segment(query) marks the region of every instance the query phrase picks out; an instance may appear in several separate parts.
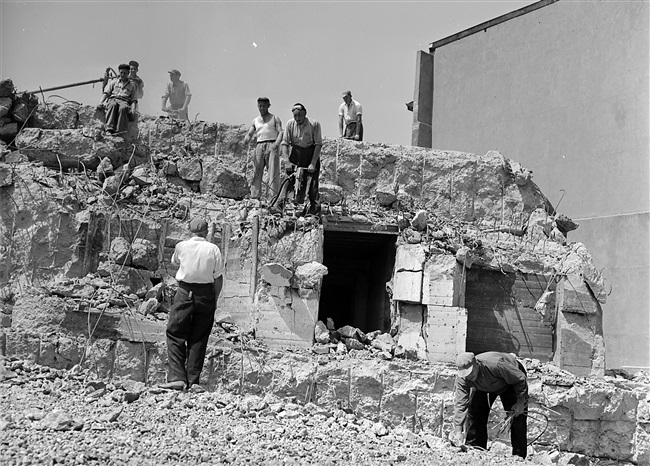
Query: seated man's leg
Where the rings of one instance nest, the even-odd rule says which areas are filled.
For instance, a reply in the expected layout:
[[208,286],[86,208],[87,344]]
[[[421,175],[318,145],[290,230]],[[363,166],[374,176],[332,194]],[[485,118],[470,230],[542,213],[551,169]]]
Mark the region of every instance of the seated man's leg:
[[119,105],[117,99],[109,98],[105,105],[105,116],[106,114],[105,123],[105,128],[107,132],[114,132],[117,126],[118,114]]
[[488,440],[487,425],[490,409],[488,393],[474,389],[472,389],[466,423],[466,444],[486,449]]
[[116,128],[118,132],[123,133],[127,131],[128,129],[130,109],[130,104],[122,100],[117,100],[118,106],[118,111],[117,128]]

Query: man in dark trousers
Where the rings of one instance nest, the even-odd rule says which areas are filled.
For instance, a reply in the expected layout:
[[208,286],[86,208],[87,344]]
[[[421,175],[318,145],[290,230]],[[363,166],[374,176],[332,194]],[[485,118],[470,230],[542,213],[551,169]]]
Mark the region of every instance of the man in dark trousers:
[[221,253],[218,247],[206,240],[208,229],[206,221],[200,218],[194,218],[188,226],[192,236],[189,240],[182,241],[177,244],[171,262],[180,266],[175,276],[179,286],[169,316],[166,334],[167,338],[169,371],[166,384],[161,385],[162,388],[181,390],[194,387],[195,391],[202,391],[199,381],[204,362],[208,340],[213,326],[217,301],[223,285],[224,264]]
[[[459,446],[463,444],[486,449],[488,437],[487,424],[491,407],[496,398],[500,397],[504,410],[513,414],[511,429],[512,454],[525,458],[527,453],[527,414],[528,394],[527,375],[523,366],[512,353],[487,352],[475,355],[469,351],[457,356],[458,373],[455,382],[454,431],[450,437],[452,444]],[[466,438],[463,443],[463,427],[465,427]]]
[[[320,157],[323,142],[320,123],[306,117],[307,111],[303,104],[297,102],[292,108],[293,119],[287,122],[282,141],[282,152],[287,164],[287,174],[296,173],[296,179],[291,178],[286,190],[292,190],[294,182],[299,183],[295,203],[303,204],[306,192],[309,200],[309,206],[307,213],[311,215],[320,215],[319,189]],[[285,190],[281,195],[283,200],[282,194],[287,194]]]
[[127,132],[129,119],[132,112],[131,106],[136,94],[137,90],[136,84],[129,79],[130,67],[126,64],[120,64],[118,68],[120,77],[110,80],[103,91],[102,97],[97,107],[99,109],[105,109],[106,114],[105,121],[105,129],[108,134],[123,133]]

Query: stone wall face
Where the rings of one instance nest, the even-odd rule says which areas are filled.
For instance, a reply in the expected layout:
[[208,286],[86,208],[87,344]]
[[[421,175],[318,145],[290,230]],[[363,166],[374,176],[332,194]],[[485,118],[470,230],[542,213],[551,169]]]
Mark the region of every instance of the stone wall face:
[[[196,215],[209,220],[209,239],[219,245],[226,262],[225,282],[205,369],[208,384],[257,393],[266,390],[291,396],[308,396],[323,404],[349,402],[357,412],[396,424],[406,418],[432,429],[448,429],[453,381],[448,369],[419,368],[404,378],[400,366],[381,360],[402,357],[448,364],[465,348],[468,325],[465,291],[467,270],[476,269],[542,275],[558,282],[557,290],[541,297],[534,310],[557,316],[556,365],[579,375],[603,375],[602,304],[605,298],[603,281],[584,246],[566,242],[567,228],[531,179],[530,172],[495,152],[482,155],[326,139],[323,149],[322,191],[323,213],[332,222],[352,221],[369,229],[398,227],[393,277],[387,285],[391,299],[391,333],[364,334],[351,326],[336,329],[318,321],[321,283],[328,270],[323,264],[325,226],[316,219],[271,214],[263,203],[247,199],[252,172],[251,149],[242,145],[246,127],[204,122],[185,123],[142,115],[125,139],[103,134],[92,109],[65,104],[39,109],[34,120],[38,126],[19,133],[15,150],[0,153],[0,225],[0,346],[2,353],[67,370],[81,363],[100,376],[156,383],[164,380],[166,360],[165,327],[176,285],[171,259],[176,243],[188,237],[187,222]],[[625,409],[605,417],[571,404],[582,395],[543,381],[538,397],[556,394],[559,419],[554,421],[554,442],[578,452],[600,447],[586,433],[597,423],[599,435],[625,439],[624,445],[603,452],[603,456],[620,459],[647,454],[648,421],[637,393],[625,386]],[[278,353],[260,360],[259,342],[271,347],[313,346],[312,351],[330,355],[350,354],[349,365],[317,364]],[[287,363],[295,368],[293,380],[285,380]]]

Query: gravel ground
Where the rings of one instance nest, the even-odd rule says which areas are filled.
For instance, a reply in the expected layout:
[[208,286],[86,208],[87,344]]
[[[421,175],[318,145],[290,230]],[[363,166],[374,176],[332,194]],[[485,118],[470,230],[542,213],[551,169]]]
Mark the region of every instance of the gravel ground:
[[[495,442],[489,452],[472,450],[463,453],[431,433],[414,433],[404,428],[390,428],[339,410],[328,410],[313,404],[301,405],[289,400],[271,397],[241,396],[218,392],[177,392],[148,387],[136,382],[110,383],[92,380],[83,372],[56,370],[21,361],[5,359],[0,379],[0,464],[167,465],[180,464],[315,465],[380,465],[393,464],[416,465],[463,465],[504,466],[523,463],[521,459],[511,456],[507,446]],[[526,463],[551,464],[547,452],[530,455]]]

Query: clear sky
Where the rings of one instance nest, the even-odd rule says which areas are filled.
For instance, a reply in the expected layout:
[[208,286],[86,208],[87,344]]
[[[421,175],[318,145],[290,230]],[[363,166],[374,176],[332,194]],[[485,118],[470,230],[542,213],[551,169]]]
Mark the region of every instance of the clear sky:
[[[478,0],[470,1],[185,1],[0,1],[1,42],[0,47],[0,77],[13,79],[18,90],[35,90],[99,78],[109,66],[117,70],[118,65],[133,59],[140,63],[140,76],[145,82],[145,95],[139,106],[143,113],[159,115],[164,87],[169,80],[168,70],[174,68],[182,72],[181,79],[189,84],[193,94],[189,110],[191,118],[233,124],[249,123],[257,114],[256,98],[268,95],[272,104],[270,111],[285,121],[291,118],[290,108],[294,102],[302,102],[308,110],[308,117],[321,122],[325,136],[338,137],[338,112],[342,90],[352,90],[353,98],[363,104],[366,141],[410,145],[412,118],[404,103],[413,100],[416,51],[428,49],[429,43],[535,2]],[[53,102],[63,101],[52,94],[91,105],[98,103],[102,92],[99,84],[55,91],[45,95]]]

